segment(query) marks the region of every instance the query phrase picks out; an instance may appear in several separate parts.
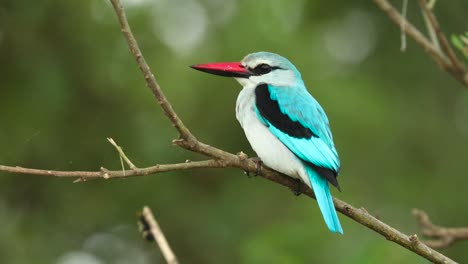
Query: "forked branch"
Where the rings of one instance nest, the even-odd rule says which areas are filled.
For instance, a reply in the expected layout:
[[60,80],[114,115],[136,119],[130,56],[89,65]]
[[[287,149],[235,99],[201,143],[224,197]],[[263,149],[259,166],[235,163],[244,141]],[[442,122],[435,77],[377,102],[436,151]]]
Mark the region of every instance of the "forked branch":
[[429,218],[429,216],[424,211],[417,209],[413,209],[412,213],[416,218],[420,226],[422,235],[430,239],[422,241],[429,246],[437,249],[449,247],[449,246],[458,241],[464,240],[468,240],[468,227],[461,227],[457,228],[451,227],[444,227],[433,224]]

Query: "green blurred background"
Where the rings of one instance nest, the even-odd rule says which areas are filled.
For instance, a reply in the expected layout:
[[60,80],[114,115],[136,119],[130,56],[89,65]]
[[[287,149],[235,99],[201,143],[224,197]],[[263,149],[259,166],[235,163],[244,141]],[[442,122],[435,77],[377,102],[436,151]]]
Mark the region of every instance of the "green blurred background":
[[[339,179],[343,192],[334,195],[358,207],[362,206],[384,221],[406,233],[418,233],[418,227],[410,212],[415,207],[425,209],[436,223],[448,226],[468,226],[467,185],[468,91],[434,64],[413,41],[409,40],[407,52],[400,53],[400,30],[370,1],[304,1],[125,0],[128,17],[145,56],[175,110],[196,136],[203,141],[231,152],[241,151],[254,155],[234,115],[235,99],[241,88],[235,81],[199,73],[187,67],[196,63],[239,60],[248,53],[263,50],[285,55],[299,68],[310,91],[326,109],[343,165]],[[326,229],[314,200],[296,197],[287,189],[259,178],[249,179],[237,169],[213,170],[204,169],[134,178],[73,184],[73,179],[18,175],[0,172],[0,263],[57,263],[61,264],[140,263],[165,263],[158,249],[141,239],[136,230],[136,212],[144,205],[149,205],[155,213],[181,263],[427,263],[423,259],[343,216],[344,236],[334,235]],[[124,41],[110,3],[103,0],[59,1],[2,0],[0,7],[0,164],[59,170],[97,170],[100,166],[119,170],[121,161],[106,137],[114,137],[138,167],[205,158],[170,145],[177,134],[163,114],[145,83]],[[438,1],[435,10],[446,33],[463,33],[467,28],[467,0]],[[461,242],[441,252],[461,262],[468,260],[467,242]],[[410,1],[408,16],[418,27],[424,27],[417,3]]]

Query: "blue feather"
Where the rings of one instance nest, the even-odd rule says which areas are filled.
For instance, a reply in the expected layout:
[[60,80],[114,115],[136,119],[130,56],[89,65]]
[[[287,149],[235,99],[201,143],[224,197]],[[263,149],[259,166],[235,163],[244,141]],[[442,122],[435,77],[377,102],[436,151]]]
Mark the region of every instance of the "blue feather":
[[343,234],[343,230],[338,217],[334,206],[332,197],[329,189],[328,182],[324,178],[319,175],[310,167],[306,167],[312,187],[314,191],[316,198],[318,204],[324,219],[330,231]]

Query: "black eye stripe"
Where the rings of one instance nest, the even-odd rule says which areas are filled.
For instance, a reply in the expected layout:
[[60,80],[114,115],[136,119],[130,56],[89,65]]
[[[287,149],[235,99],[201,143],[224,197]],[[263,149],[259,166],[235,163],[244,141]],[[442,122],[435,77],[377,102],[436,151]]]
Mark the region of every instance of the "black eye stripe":
[[249,70],[252,74],[257,76],[266,74],[272,71],[273,70],[277,69],[281,69],[280,67],[276,66],[271,66],[265,63],[263,63],[258,65],[254,68],[249,68]]

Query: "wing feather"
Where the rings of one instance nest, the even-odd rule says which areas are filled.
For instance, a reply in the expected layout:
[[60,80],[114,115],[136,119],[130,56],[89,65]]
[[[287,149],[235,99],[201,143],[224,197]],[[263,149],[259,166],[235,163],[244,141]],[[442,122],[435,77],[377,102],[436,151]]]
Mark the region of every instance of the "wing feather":
[[[276,87],[264,84],[258,86],[255,91],[256,97],[256,109],[257,115],[262,122],[267,125],[270,131],[298,157],[305,162],[318,167],[331,170],[336,178],[340,168],[340,161],[333,140],[329,125],[328,118],[320,105],[307,91],[304,87]],[[329,180],[330,176],[322,175],[326,178],[337,187],[336,179]]]

